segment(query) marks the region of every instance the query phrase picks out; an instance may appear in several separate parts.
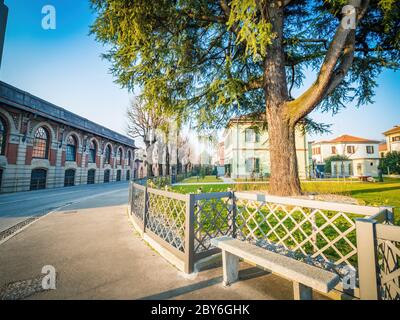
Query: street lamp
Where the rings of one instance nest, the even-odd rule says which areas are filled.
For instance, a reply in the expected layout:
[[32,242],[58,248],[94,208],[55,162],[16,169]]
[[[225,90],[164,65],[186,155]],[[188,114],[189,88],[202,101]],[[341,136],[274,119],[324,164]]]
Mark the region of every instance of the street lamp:
[[0,68],[1,66],[3,50],[5,35],[7,21],[8,13],[8,7],[4,4],[4,0],[0,0]]

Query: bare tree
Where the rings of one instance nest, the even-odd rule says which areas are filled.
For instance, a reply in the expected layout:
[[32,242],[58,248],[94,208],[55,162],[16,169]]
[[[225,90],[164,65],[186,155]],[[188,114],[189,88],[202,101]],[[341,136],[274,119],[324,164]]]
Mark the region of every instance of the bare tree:
[[143,100],[138,98],[131,101],[130,105],[127,110],[128,124],[128,135],[134,138],[142,138],[145,145],[146,153],[147,176],[149,177],[153,176],[152,167],[152,155],[149,151],[153,149],[152,147],[157,140],[156,130],[162,126],[165,122],[165,118],[164,118],[160,108],[156,107],[149,108]]

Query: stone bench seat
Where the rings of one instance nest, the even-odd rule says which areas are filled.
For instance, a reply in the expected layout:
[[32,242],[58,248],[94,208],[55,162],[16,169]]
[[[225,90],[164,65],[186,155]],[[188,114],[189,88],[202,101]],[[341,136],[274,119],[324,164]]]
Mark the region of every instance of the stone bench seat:
[[272,252],[249,243],[228,237],[221,237],[210,240],[213,245],[222,250],[223,262],[223,283],[227,286],[238,280],[239,262],[240,258],[263,269],[267,270],[282,277],[293,281],[294,297],[297,300],[312,300],[312,289],[316,290],[322,293],[328,293],[339,283],[339,276],[331,272],[312,266],[300,261]]

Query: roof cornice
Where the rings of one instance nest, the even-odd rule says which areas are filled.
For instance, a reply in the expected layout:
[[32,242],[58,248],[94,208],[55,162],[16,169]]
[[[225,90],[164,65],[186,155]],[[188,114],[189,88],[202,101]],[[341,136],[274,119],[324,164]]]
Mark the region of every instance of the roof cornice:
[[134,140],[105,127],[69,111],[28,93],[22,90],[0,81],[0,102],[15,108],[35,114],[43,117],[69,126],[77,129],[103,137],[115,142],[121,143],[136,149]]

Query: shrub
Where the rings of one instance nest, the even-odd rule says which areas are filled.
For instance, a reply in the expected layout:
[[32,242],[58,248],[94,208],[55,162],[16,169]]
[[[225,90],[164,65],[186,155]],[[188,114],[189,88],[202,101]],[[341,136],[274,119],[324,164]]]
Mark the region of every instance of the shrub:
[[325,174],[331,174],[331,163],[334,161],[345,161],[349,158],[343,155],[335,155],[330,157],[325,160],[325,169],[324,167]]
[[392,151],[394,152],[389,152],[382,160],[381,166],[382,170],[386,173],[390,172],[392,174],[400,174],[400,152],[396,151]]

